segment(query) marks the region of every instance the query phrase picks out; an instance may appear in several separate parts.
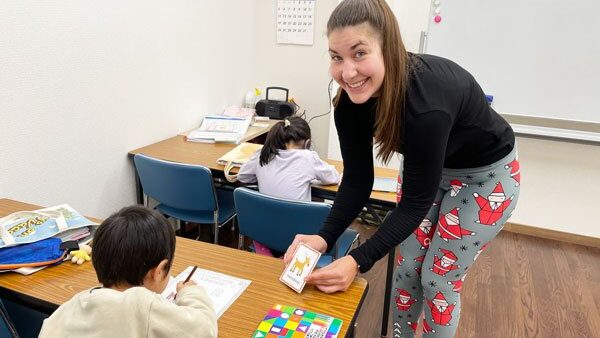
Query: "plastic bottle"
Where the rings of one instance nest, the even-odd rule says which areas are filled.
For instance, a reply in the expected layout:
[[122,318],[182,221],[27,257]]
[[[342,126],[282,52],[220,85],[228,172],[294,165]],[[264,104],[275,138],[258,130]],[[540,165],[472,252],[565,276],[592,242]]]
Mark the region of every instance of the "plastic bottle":
[[255,108],[255,106],[257,102],[260,98],[261,93],[259,89],[258,88],[254,88],[254,89],[248,91],[245,96],[244,104],[244,108]]

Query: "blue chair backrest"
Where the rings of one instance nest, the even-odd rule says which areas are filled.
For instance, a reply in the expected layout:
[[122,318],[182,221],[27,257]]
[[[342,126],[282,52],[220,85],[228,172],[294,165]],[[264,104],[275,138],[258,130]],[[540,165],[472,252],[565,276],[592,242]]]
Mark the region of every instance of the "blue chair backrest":
[[163,204],[173,208],[196,211],[213,211],[217,209],[217,205],[212,175],[208,168],[201,166],[184,164],[166,161],[157,159],[140,154],[136,154],[134,157],[135,166],[139,176],[144,193]]
[[247,188],[237,188],[234,192],[234,198],[240,234],[247,236],[275,250],[284,252],[292,242],[296,234],[316,234],[320,230],[325,219],[330,212],[331,206],[325,203],[288,200],[269,196]]

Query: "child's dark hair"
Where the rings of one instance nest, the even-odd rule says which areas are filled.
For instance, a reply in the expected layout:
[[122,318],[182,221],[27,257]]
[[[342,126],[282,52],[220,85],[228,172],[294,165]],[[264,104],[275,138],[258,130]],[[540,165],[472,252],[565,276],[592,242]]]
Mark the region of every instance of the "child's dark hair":
[[174,256],[175,244],[175,233],[168,221],[161,215],[156,212],[141,206],[132,206],[124,208],[113,214],[101,223],[94,236],[93,243],[93,264],[98,280],[105,287],[117,286],[124,283],[134,286],[139,286],[143,284],[143,280],[148,271],[158,266],[161,261],[165,259],[169,261],[166,268],[168,273]]
[[261,151],[259,164],[263,166],[267,164],[278,154],[280,149],[286,149],[286,144],[291,141],[297,143],[304,142],[311,139],[311,132],[310,127],[306,121],[300,117],[296,116],[291,116],[273,126],[267,135],[264,145]]

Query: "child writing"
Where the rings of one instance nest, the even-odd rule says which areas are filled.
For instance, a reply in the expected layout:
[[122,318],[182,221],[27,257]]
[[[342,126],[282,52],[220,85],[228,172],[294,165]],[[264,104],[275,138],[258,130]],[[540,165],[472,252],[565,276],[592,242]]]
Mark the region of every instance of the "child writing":
[[[340,183],[340,176],[335,167],[321,160],[316,152],[310,150],[311,131],[307,121],[297,116],[291,116],[273,126],[267,135],[265,143],[261,151],[254,154],[241,168],[237,177],[240,182],[247,183],[258,183],[259,192],[275,197],[296,200],[311,201],[311,183],[328,185]],[[265,247],[255,242],[256,252],[269,255],[268,250],[264,251]]]
[[175,304],[164,299],[160,294],[168,283],[176,245],[174,231],[164,217],[144,207],[133,206],[124,208],[112,215],[101,224],[94,237],[93,248],[93,264],[98,279],[103,286],[83,291],[58,308],[43,324],[40,337],[204,337],[208,338],[217,337],[217,321],[213,306],[204,288],[191,281],[177,285],[177,295]]

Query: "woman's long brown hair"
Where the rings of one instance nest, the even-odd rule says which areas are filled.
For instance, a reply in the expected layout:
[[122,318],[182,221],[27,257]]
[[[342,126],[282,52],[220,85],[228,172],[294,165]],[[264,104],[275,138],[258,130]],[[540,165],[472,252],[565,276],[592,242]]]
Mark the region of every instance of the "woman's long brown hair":
[[[409,64],[408,55],[402,41],[398,24],[393,12],[384,0],[343,0],[335,9],[328,20],[327,29],[327,36],[336,29],[368,23],[378,35],[383,55],[385,74],[379,93],[376,111],[375,140],[379,148],[377,157],[385,163],[389,162],[394,152],[401,152],[402,148],[403,125],[402,121],[403,117],[405,94],[408,83]],[[333,103],[337,106],[337,100]]]

